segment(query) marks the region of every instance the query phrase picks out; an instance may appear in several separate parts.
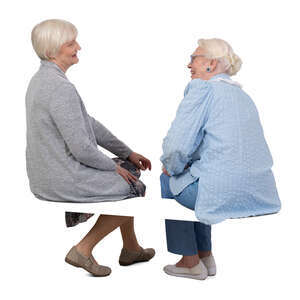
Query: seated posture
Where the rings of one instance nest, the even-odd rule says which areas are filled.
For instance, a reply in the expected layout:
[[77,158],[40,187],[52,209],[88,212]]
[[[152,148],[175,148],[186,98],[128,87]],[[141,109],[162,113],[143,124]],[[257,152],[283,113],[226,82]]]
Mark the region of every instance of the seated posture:
[[185,89],[184,98],[179,106],[174,120],[163,142],[163,154],[161,158],[163,165],[163,173],[161,177],[162,198],[173,198],[182,205],[195,211],[196,217],[201,222],[187,222],[172,220],[166,220],[166,229],[168,248],[170,252],[183,255],[182,259],[175,265],[169,265],[164,268],[166,274],[204,280],[208,275],[216,275],[216,267],[214,258],[211,252],[211,224],[218,223],[228,218],[237,218],[277,213],[281,206],[272,171],[272,158],[264,137],[257,110],[251,98],[242,90],[241,85],[229,78],[238,72],[241,66],[241,60],[233,51],[228,43],[220,39],[200,39],[188,65],[192,79]]
[[[32,193],[38,198],[44,200],[62,202],[79,202],[83,203],[120,200],[145,195],[145,185],[138,179],[141,170],[151,169],[151,162],[143,156],[134,152],[114,135],[98,121],[89,115],[81,98],[75,87],[68,79],[65,74],[68,68],[79,61],[77,53],[81,48],[76,40],[77,36],[77,30],[74,25],[63,20],[47,20],[35,26],[32,32],[32,43],[35,51],[41,60],[41,65],[39,69],[30,81],[26,95],[27,144],[26,153],[27,172]],[[127,265],[140,261],[150,260],[155,254],[154,249],[144,249],[138,244],[134,230],[133,217],[100,215],[92,229],[77,245],[72,248],[66,257],[66,262],[85,269],[96,276],[105,276],[110,274],[110,268],[98,264],[92,255],[92,250],[97,243],[116,228],[120,227],[123,240],[123,247],[119,261],[121,265]],[[92,214],[66,212],[67,226],[73,226],[88,219]],[[118,159],[112,159],[100,151],[97,146],[101,146],[119,157]]]

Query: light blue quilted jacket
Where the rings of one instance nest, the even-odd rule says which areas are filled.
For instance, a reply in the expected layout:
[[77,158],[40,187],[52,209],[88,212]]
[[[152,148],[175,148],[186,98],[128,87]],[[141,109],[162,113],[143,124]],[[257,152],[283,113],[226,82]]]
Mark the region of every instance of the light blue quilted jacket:
[[265,140],[257,110],[251,98],[226,74],[219,74],[206,81],[199,79],[193,79],[187,86],[184,93],[184,98],[179,106],[174,120],[163,142],[163,153],[161,161],[171,176],[170,183],[170,189],[174,195],[179,194],[185,187],[198,179],[198,194],[195,206],[195,214],[199,221],[208,224],[214,224],[229,218],[237,218],[275,213],[279,211],[281,206],[273,174],[271,168],[273,163],[271,155]]

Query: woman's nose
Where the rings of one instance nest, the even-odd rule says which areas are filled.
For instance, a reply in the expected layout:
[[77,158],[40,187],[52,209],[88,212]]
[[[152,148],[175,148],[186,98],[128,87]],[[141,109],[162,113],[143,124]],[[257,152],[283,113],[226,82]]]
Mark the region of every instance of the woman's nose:
[[191,63],[190,63],[186,66],[189,68],[191,68]]

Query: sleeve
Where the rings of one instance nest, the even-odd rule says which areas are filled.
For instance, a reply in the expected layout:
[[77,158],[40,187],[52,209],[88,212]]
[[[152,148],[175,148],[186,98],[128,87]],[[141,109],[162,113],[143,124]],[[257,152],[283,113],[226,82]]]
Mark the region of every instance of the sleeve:
[[132,150],[125,144],[116,137],[104,126],[98,121],[91,116],[89,114],[89,118],[93,128],[96,137],[97,143],[100,146],[121,158],[125,159],[129,158],[128,157],[132,152]]
[[181,174],[184,170],[186,164],[190,162],[192,155],[200,144],[204,134],[202,129],[205,124],[207,117],[209,102],[210,104],[211,95],[209,83],[200,79],[193,79],[190,83],[185,91],[185,95],[177,110],[175,118],[166,136],[163,141],[163,154],[160,159],[167,171],[172,176]]
[[116,165],[113,160],[100,151],[92,142],[89,138],[83,114],[81,101],[74,86],[69,83],[60,85],[52,95],[49,106],[50,114],[53,120],[75,159],[88,166],[104,171],[115,171]]

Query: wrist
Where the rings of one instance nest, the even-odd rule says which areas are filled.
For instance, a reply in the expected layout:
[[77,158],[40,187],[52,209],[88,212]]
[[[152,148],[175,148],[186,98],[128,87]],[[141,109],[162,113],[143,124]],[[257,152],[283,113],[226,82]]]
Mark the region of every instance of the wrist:
[[132,158],[132,155],[136,152],[132,151],[131,151],[127,158],[129,160],[133,159]]

